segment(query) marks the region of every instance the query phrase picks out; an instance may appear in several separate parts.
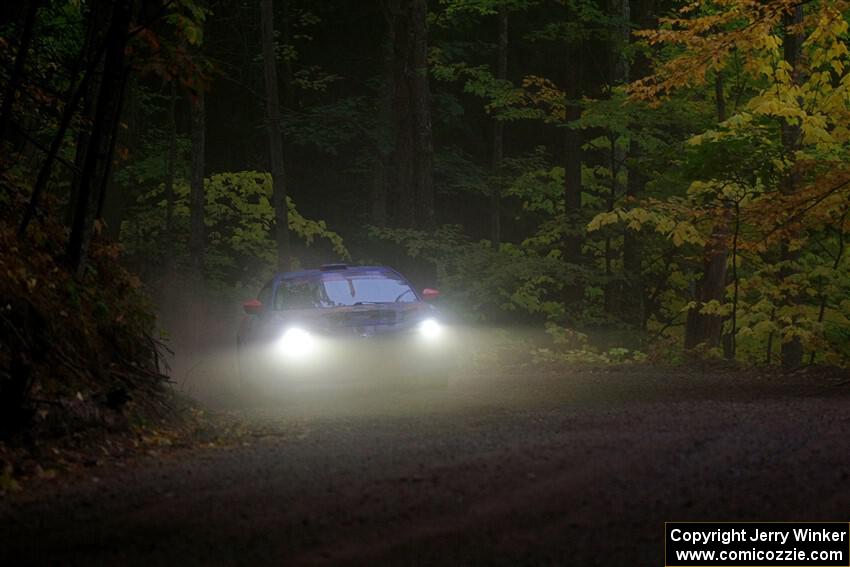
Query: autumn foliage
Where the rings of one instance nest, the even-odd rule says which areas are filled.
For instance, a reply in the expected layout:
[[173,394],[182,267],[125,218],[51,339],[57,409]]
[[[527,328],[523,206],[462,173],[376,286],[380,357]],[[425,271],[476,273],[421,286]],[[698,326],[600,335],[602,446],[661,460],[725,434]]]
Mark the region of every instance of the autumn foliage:
[[675,167],[686,174],[687,190],[684,194],[644,199],[597,215],[588,227],[594,231],[612,223],[621,223],[631,230],[651,229],[665,235],[677,249],[702,248],[705,266],[696,300],[687,303],[686,348],[721,349],[727,357],[769,362],[777,347],[786,366],[800,366],[805,352],[809,361],[847,364],[845,345],[848,319],[844,254],[850,186],[850,130],[850,76],[848,66],[846,2],[813,2],[803,6],[791,1],[754,2],[727,0],[686,4],[670,17],[660,18],[658,28],[637,32],[657,54],[655,72],[628,85],[629,105],[661,109],[674,103],[712,97],[715,109],[715,124],[688,137]]

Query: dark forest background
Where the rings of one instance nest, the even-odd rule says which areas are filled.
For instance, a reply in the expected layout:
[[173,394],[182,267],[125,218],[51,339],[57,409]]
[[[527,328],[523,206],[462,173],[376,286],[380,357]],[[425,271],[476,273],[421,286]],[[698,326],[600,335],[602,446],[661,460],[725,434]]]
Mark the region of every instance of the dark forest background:
[[[157,367],[156,320],[200,319],[168,296],[176,290],[230,307],[251,296],[272,272],[336,261],[392,264],[422,286],[439,286],[444,309],[472,324],[520,324],[545,330],[547,339],[531,349],[536,360],[578,362],[674,362],[686,355],[797,367],[806,364],[847,365],[850,306],[846,255],[850,86],[848,68],[848,7],[846,2],[626,0],[31,0],[0,5],[0,144],[4,321],[4,388],[18,397],[32,394],[40,365],[63,365],[92,381]],[[98,360],[99,375],[82,368]]]

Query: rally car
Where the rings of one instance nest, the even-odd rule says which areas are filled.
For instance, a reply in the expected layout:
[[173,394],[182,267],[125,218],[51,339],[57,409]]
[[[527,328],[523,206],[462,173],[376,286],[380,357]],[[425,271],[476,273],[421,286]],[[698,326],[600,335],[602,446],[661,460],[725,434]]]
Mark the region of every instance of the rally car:
[[432,301],[440,295],[437,290],[427,288],[419,292],[399,272],[387,267],[332,264],[315,269],[276,274],[260,291],[257,298],[243,303],[245,314],[237,335],[238,363],[242,386],[250,390],[260,386],[277,385],[303,387],[318,383],[344,383],[365,378],[381,378],[399,383],[430,381],[436,385],[445,385],[453,358],[451,332]]

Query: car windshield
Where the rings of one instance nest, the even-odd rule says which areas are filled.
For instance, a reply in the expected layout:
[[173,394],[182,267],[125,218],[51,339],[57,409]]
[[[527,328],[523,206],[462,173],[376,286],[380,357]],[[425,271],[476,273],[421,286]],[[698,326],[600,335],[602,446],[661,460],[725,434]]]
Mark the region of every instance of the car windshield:
[[383,275],[363,275],[349,276],[336,275],[319,279],[284,280],[280,283],[275,296],[275,310],[325,308],[365,304],[398,303],[408,303],[417,301],[415,293],[405,281]]

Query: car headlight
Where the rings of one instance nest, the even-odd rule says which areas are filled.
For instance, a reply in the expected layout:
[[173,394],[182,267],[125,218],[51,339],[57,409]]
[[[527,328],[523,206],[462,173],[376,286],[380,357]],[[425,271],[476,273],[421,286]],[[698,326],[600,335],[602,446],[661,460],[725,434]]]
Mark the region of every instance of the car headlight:
[[302,358],[309,355],[315,350],[316,342],[313,336],[305,330],[298,328],[289,328],[279,340],[277,344],[278,350],[283,354],[289,357],[296,358]]
[[442,334],[443,328],[435,319],[426,319],[419,324],[419,331],[421,335],[427,339],[432,340],[438,338]]

